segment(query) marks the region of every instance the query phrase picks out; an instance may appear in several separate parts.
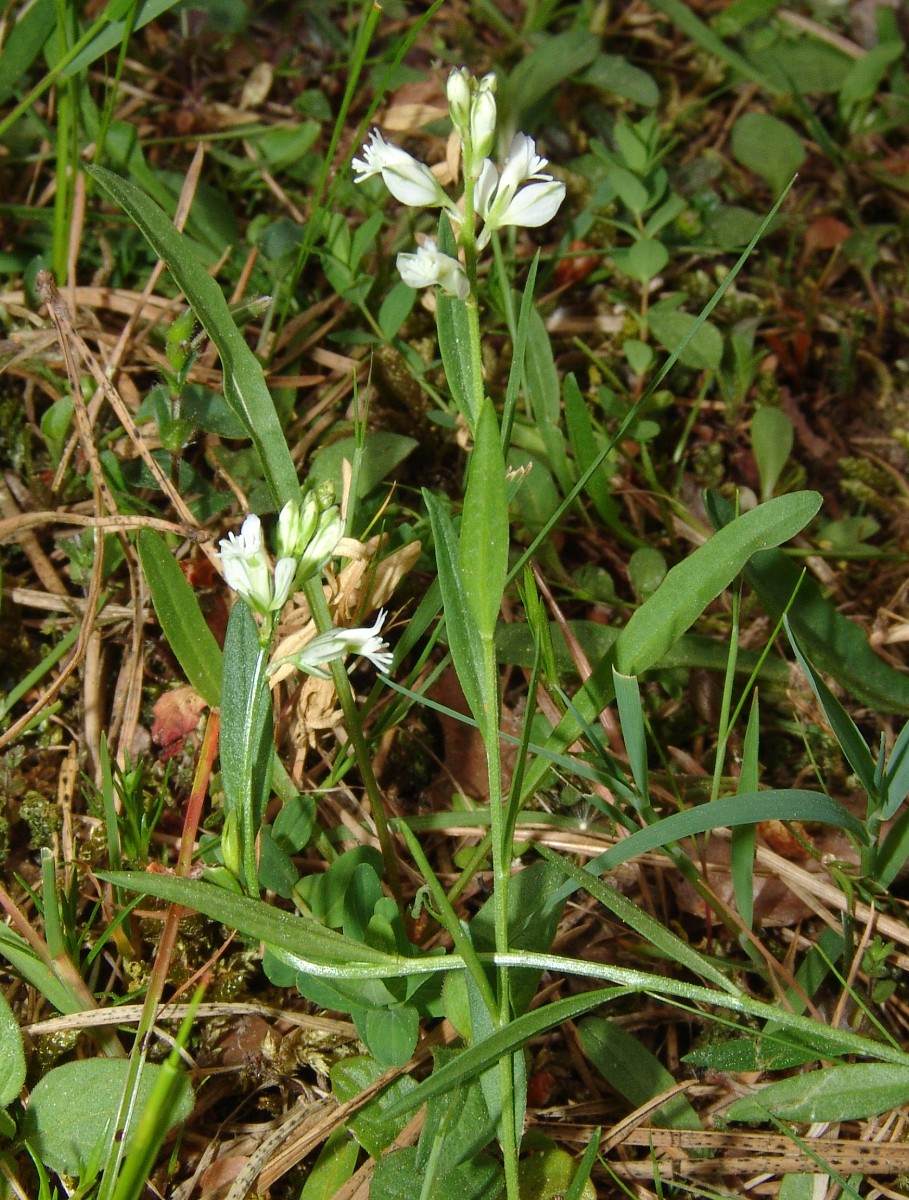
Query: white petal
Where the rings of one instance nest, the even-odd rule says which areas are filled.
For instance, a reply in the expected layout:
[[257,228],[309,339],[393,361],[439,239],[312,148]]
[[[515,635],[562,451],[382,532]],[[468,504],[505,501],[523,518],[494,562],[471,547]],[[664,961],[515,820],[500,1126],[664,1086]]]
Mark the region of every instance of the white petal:
[[278,611],[283,608],[289,596],[296,575],[297,565],[297,558],[281,558],[276,562],[274,578],[274,593],[269,607],[271,611]]
[[521,189],[511,201],[504,212],[498,216],[496,226],[515,225],[526,227],[540,226],[550,221],[558,210],[565,196],[565,185],[560,182],[550,181],[546,182],[531,183]]
[[494,165],[487,157],[483,162],[482,168],[476,184],[474,195],[474,202],[477,211],[485,221],[488,216],[498,185],[498,174]]

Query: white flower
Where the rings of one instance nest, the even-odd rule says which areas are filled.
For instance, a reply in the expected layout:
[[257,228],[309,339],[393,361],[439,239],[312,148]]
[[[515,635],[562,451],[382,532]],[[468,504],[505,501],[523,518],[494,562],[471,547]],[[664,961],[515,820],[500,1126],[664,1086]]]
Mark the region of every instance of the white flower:
[[423,244],[413,253],[402,253],[397,256],[396,264],[403,280],[411,288],[419,288],[438,285],[448,294],[463,300],[467,297],[469,290],[469,282],[463,266],[455,259],[439,251],[436,242],[430,238],[426,238]]
[[484,228],[477,242],[477,248],[482,249],[487,243],[492,231],[507,225],[534,227],[545,224],[555,215],[565,196],[565,186],[543,171],[548,161],[537,154],[533,139],[519,132],[514,138],[500,176],[488,158],[484,163],[478,179],[475,196],[476,207],[484,222]]
[[363,145],[363,157],[351,161],[356,173],[354,182],[359,183],[380,173],[386,186],[393,196],[406,206],[453,207],[438,181],[428,168],[405,151],[386,141],[378,130],[373,130],[370,136],[371,141]]
[[239,535],[230,534],[219,542],[224,576],[229,586],[254,610],[264,615],[280,610],[287,600],[296,575],[297,563],[295,558],[279,558],[273,577],[264,548],[261,523],[256,514],[250,514],[245,519]]
[[300,670],[319,678],[327,679],[331,677],[324,667],[329,663],[353,654],[367,658],[379,671],[388,672],[394,657],[388,645],[379,635],[387,614],[384,610],[380,610],[372,627],[351,629],[335,627],[315,637],[296,653],[273,662],[268,669],[268,675],[274,674],[285,663],[290,662]]

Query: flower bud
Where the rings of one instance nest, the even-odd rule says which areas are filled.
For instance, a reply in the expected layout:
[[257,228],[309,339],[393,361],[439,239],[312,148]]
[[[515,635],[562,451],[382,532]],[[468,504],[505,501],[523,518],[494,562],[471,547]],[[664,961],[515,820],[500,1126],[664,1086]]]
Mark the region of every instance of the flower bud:
[[301,549],[296,574],[297,580],[301,583],[322,569],[335,550],[343,534],[343,524],[338,507],[334,505],[319,514],[316,528],[305,546]]
[[494,93],[496,81],[495,76],[490,74],[480,81],[471,105],[470,114],[470,133],[473,161],[478,165],[489,154],[494,144],[497,119],[497,107]]
[[456,68],[450,73],[446,87],[447,97],[452,123],[462,142],[468,139],[470,132],[471,98],[470,76],[466,68]]
[[402,253],[397,256],[396,264],[403,280],[409,287],[418,288],[438,285],[448,294],[463,300],[467,297],[469,290],[469,282],[463,266],[455,259],[439,251],[434,240],[428,237],[415,253]]

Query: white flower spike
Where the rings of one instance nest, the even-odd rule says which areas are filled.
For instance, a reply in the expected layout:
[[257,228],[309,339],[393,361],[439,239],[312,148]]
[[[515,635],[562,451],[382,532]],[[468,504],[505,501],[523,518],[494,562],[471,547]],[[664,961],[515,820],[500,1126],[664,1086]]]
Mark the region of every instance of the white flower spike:
[[416,289],[437,285],[445,292],[462,300],[466,299],[469,291],[469,282],[463,266],[455,259],[439,251],[436,242],[430,238],[426,238],[422,246],[414,253],[402,253],[397,256],[396,264],[403,281],[409,286]]
[[405,205],[413,207],[444,207],[451,209],[453,205],[428,167],[394,144],[387,142],[378,130],[373,130],[370,135],[370,141],[363,145],[362,157],[352,160],[356,184],[380,173],[386,186],[393,196]]

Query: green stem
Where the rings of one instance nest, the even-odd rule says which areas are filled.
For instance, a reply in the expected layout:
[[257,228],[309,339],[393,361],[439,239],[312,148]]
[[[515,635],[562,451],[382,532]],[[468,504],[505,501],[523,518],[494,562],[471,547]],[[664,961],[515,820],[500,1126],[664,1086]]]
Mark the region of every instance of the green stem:
[[[389,886],[403,917],[404,909],[397,858],[392,841],[383,799],[373,768],[372,760],[362,731],[355,699],[343,662],[335,661],[329,665],[350,741],[366,792],[377,833]],[[333,624],[322,586],[321,577],[317,576],[304,583],[304,591],[314,620],[319,633],[326,632]]]

